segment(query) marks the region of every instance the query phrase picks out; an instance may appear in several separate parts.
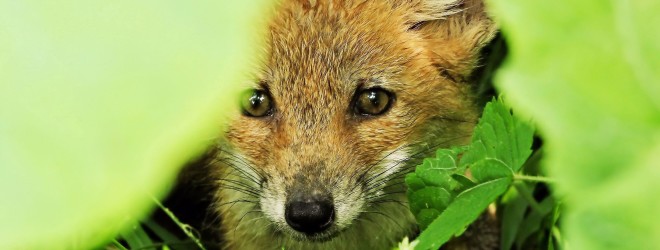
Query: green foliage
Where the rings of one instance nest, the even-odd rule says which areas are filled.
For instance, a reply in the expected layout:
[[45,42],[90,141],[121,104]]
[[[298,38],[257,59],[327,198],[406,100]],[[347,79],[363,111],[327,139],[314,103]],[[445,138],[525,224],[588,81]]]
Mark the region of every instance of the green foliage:
[[[470,145],[464,148],[442,149],[438,150],[435,158],[428,158],[416,168],[415,172],[406,176],[410,208],[423,231],[416,241],[415,249],[436,249],[475,220],[487,206],[508,189],[513,180],[514,173],[519,171],[531,153],[531,147],[534,130],[530,126],[512,116],[508,108],[500,101],[492,101],[486,105],[483,115],[475,129]],[[468,168],[472,178],[465,175]]]
[[[479,165],[478,162],[491,161],[490,165],[495,165],[502,173],[506,172],[510,176],[515,172],[519,171],[531,153],[531,148],[533,133],[533,128],[528,125],[524,122],[512,116],[509,110],[500,102],[490,102],[484,109],[482,117],[479,123],[474,130],[471,144],[461,160],[461,164],[472,165]],[[474,169],[478,166],[473,166],[473,174],[478,175],[480,171],[493,171],[492,169],[486,168],[482,168]]]
[[126,241],[130,249],[139,249],[146,246],[153,246],[153,242],[145,231],[140,224],[136,223],[129,229],[131,230],[121,233],[122,238]]
[[[170,230],[176,230],[173,228],[166,228],[161,225],[162,221],[158,221],[153,217],[143,220],[142,223],[136,223],[126,230],[120,233],[118,238],[111,243],[118,248],[141,249],[167,249],[192,250],[205,250],[205,248],[191,226],[182,222],[167,208],[162,205],[159,201],[155,200],[156,203],[176,226],[184,233],[184,237],[180,238],[176,233]],[[151,237],[147,230],[152,233]]]
[[[224,107],[234,103],[231,98],[242,79],[239,75],[250,58],[254,35],[260,33],[250,27],[264,16],[258,4],[268,1],[197,1],[193,2],[131,1],[100,2],[72,0],[54,1],[0,1],[0,198],[0,249],[85,249],[106,242],[123,227],[130,226],[153,205],[151,196],[162,196],[181,165],[211,142],[218,128]],[[131,244],[140,238],[126,238]]]
[[657,249],[660,245],[660,225],[654,217],[660,209],[660,167],[660,70],[660,39],[658,35],[660,0],[618,1],[585,0],[579,1],[546,1],[498,0],[490,2],[490,6],[501,23],[502,30],[510,45],[510,58],[496,78],[497,85],[517,112],[534,118],[544,139],[546,155],[544,169],[548,175],[558,181],[552,187],[557,196],[561,197],[566,207],[562,216],[562,235],[572,249]]
[[481,183],[476,186],[458,194],[452,202],[429,226],[426,230],[422,232],[416,241],[419,241],[414,249],[436,249],[446,242],[453,236],[461,232],[481,214],[484,209],[507,189],[512,179],[501,177]]
[[553,196],[546,196],[539,202],[531,195],[538,187],[538,183],[528,183],[516,182],[513,188],[509,189],[499,202],[501,211],[501,230],[500,249],[529,249],[548,248],[555,243],[560,244],[561,240],[557,236],[552,234],[552,230],[557,226],[559,213],[559,205]]

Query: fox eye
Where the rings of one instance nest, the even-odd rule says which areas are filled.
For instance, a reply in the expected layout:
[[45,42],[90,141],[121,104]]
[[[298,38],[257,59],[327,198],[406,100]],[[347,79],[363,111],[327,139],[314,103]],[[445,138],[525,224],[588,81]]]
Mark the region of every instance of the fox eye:
[[358,92],[355,98],[354,103],[354,107],[356,112],[361,115],[370,116],[380,115],[386,112],[390,107],[394,97],[392,93],[385,90],[381,88],[376,87],[362,90]]
[[262,90],[249,90],[244,92],[241,97],[241,107],[244,115],[254,117],[261,117],[269,115],[272,113],[272,104],[271,99],[269,95],[266,91]]

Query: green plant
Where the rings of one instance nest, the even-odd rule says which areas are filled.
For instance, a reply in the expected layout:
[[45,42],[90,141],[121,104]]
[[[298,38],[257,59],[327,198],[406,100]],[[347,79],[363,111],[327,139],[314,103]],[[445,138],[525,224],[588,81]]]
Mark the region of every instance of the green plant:
[[548,176],[557,181],[551,186],[555,197],[561,197],[565,206],[561,221],[562,236],[572,249],[657,249],[660,245],[660,224],[653,218],[660,209],[660,167],[660,70],[660,39],[658,35],[660,2],[655,0],[617,1],[586,0],[580,1],[550,1],[499,0],[489,2],[495,15],[501,22],[503,32],[511,46],[510,57],[496,77],[496,86],[507,95],[507,99],[519,114],[533,118],[545,143],[543,167]]
[[0,249],[84,249],[104,244],[123,228],[132,225],[153,208],[152,196],[161,197],[168,189],[180,166],[211,143],[221,124],[224,107],[233,104],[232,97],[243,79],[241,75],[253,50],[256,23],[262,16],[267,1],[197,1],[193,2],[131,1],[98,2],[74,0],[52,1],[0,1],[0,198]]
[[[431,249],[438,248],[456,234],[461,232],[482,213],[485,208],[507,190],[515,179],[524,179],[518,173],[532,151],[531,150],[533,130],[529,125],[513,117],[501,101],[492,101],[486,105],[483,115],[475,129],[470,146],[459,148],[438,150],[435,158],[428,158],[412,173],[406,176],[410,208],[415,215],[423,231],[416,240],[416,249]],[[469,171],[471,177],[464,175]]]
[[195,229],[179,220],[172,212],[156,199],[154,197],[154,201],[158,206],[178,228],[168,228],[161,225],[162,222],[153,217],[145,218],[139,223],[135,223],[121,233],[109,244],[119,249],[194,249],[205,250],[205,247],[196,233]]

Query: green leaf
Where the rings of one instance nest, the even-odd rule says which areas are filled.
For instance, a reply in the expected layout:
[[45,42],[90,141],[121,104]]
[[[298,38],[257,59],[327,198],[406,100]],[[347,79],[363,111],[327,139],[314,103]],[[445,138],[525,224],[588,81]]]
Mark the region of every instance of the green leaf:
[[547,157],[544,161],[546,173],[558,181],[553,188],[565,201],[566,207],[562,224],[564,237],[574,249],[657,249],[660,245],[660,224],[648,217],[660,210],[660,199],[650,197],[660,197],[660,167],[660,70],[660,37],[657,30],[660,25],[660,0],[618,1],[587,0],[579,1],[545,1],[499,0],[489,2],[495,16],[500,20],[502,29],[510,45],[510,59],[496,77],[497,87],[505,93],[516,111],[534,119],[544,140]]
[[502,223],[501,228],[500,249],[511,249],[517,236],[520,231],[520,226],[527,210],[529,206],[525,199],[519,195],[515,188],[510,188],[508,192],[504,196],[502,200],[502,215],[501,219]]
[[460,185],[458,190],[461,191],[468,189],[475,186],[477,184],[464,175],[460,174],[453,174],[451,177],[459,183],[459,185]]
[[452,198],[451,194],[446,190],[442,188],[438,187],[429,186],[412,193],[409,197],[410,201],[410,208],[413,213],[416,214],[422,209],[433,208],[440,212],[445,209]]
[[[512,181],[514,171],[518,171],[529,155],[533,133],[533,128],[513,117],[508,108],[499,100],[495,100],[486,105],[483,115],[474,131],[472,143],[466,147],[438,150],[435,158],[426,158],[423,163],[416,168],[415,172],[406,176],[406,182],[409,186],[408,193],[410,208],[416,218],[421,229],[425,229],[432,220],[432,216],[439,216],[422,235],[419,240],[421,246],[439,246],[448,240],[451,236],[459,234],[492,202],[505,190]],[[499,190],[501,182],[492,183],[496,180],[504,180],[505,186],[501,192],[493,194],[489,188]],[[474,182],[464,175],[468,167],[475,180]],[[472,197],[481,197],[485,200],[475,201]],[[465,202],[477,202],[471,206]],[[459,163],[459,155],[464,152],[462,157]],[[461,196],[463,200],[456,200]]]
[[420,230],[424,230],[439,216],[441,212],[434,208],[424,208],[426,209],[422,209],[415,215],[418,224],[420,228]]
[[461,165],[471,165],[485,158],[492,158],[500,161],[513,172],[517,172],[520,169],[531,153],[531,147],[533,139],[534,129],[526,123],[512,116],[509,109],[504,104],[501,100],[495,100],[488,103],[484,109],[483,114],[477,127],[475,128],[470,147],[461,160]]
[[123,246],[120,242],[115,239],[113,240],[112,240],[111,244],[115,247],[120,250],[128,250],[127,248]]
[[178,242],[182,240],[180,239],[166,228],[165,228],[156,222],[153,218],[149,218],[148,220],[144,221],[144,225],[149,229],[157,236],[161,239],[162,242],[167,243],[169,243]]
[[451,238],[454,234],[467,226],[476,219],[487,206],[507,189],[511,182],[509,178],[500,178],[480,184],[458,195],[439,217],[431,223],[427,229],[421,233],[417,240],[419,242],[414,249],[437,249]]
[[447,190],[451,190],[456,187],[457,183],[452,179],[451,175],[458,170],[458,155],[461,151],[457,149],[439,149],[436,154],[436,158],[428,158],[424,159],[423,164],[416,168],[415,174],[424,181],[425,185],[436,186],[441,187]]
[[139,223],[135,223],[130,229],[130,231],[125,231],[120,234],[122,238],[126,241],[130,249],[134,249],[151,248],[153,247],[153,243],[151,239],[147,234]]
[[507,178],[512,179],[513,173],[511,169],[505,165],[505,163],[497,159],[487,158],[482,160],[478,161],[472,165],[471,170],[474,177],[478,182],[484,182],[495,179],[502,178]]
[[415,172],[407,175],[405,180],[408,187],[407,193],[409,201],[409,205],[410,209],[415,216],[418,224],[423,229],[427,227],[430,222],[442,212],[457,193],[461,184],[452,177],[459,170],[457,166],[458,155],[463,149],[442,149],[438,150],[435,158],[428,158],[424,159],[423,163],[416,168]]
[[516,245],[518,249],[522,249],[529,236],[533,235],[542,229],[541,225],[544,219],[549,215],[553,208],[556,204],[552,197],[548,197],[539,203],[540,209],[536,210],[532,209],[530,213],[524,218],[523,222],[518,229],[519,233],[516,238]]
[[190,240],[196,245],[197,249],[204,250],[206,250],[204,246],[198,236],[194,234],[193,230],[195,229],[191,227],[191,226],[180,221],[178,217],[175,216],[173,212],[166,207],[159,201],[157,199],[153,198],[153,200],[157,205],[184,233],[188,238]]
[[[563,247],[559,229],[557,224],[560,216],[560,205],[555,203],[555,207],[553,209],[553,213],[552,217],[550,221],[550,229],[548,233],[548,243],[549,247],[555,248],[561,248]],[[557,246],[558,247],[555,247],[555,242]]]
[[27,0],[23,1],[0,1],[0,198],[0,249],[88,249],[108,241],[123,227],[147,213],[152,205],[151,196],[162,196],[171,185],[180,166],[203,150],[221,130],[220,124],[230,105],[234,105],[233,97],[245,79],[241,75],[254,55],[257,20],[263,20],[266,0],[170,2],[152,0],[138,1],[84,1],[80,0],[44,1]]
[[406,175],[405,180],[409,192],[412,191],[416,191],[425,187],[426,185],[422,179],[418,177],[417,176],[415,173],[411,173],[411,174]]

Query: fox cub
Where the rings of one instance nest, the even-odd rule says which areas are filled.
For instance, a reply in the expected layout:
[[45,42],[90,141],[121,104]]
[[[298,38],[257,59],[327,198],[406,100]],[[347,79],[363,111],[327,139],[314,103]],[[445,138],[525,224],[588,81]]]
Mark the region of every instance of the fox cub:
[[235,117],[218,143],[211,163],[206,167],[208,176],[214,183],[212,208],[219,220],[223,249],[389,249],[406,236],[413,237],[417,232],[414,216],[409,212],[403,179],[423,157],[433,153],[435,148],[462,144],[468,141],[479,112],[468,79],[477,62],[480,48],[490,41],[496,31],[495,24],[484,11],[482,0],[280,0],[270,22],[265,56],[253,87],[241,97],[241,114]]

